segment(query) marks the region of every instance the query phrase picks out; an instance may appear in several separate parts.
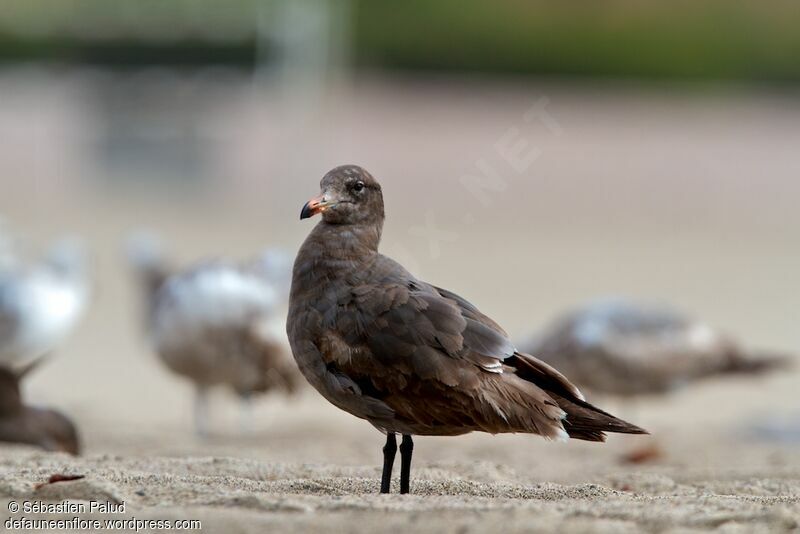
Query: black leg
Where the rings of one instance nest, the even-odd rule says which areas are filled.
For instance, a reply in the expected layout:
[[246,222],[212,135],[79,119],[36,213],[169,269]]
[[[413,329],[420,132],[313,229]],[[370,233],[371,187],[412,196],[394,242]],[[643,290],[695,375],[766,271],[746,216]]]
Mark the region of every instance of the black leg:
[[388,433],[386,443],[383,449],[384,457],[384,462],[382,479],[381,484],[381,494],[390,494],[391,481],[394,462],[398,447],[395,433]]
[[410,493],[410,473],[414,446],[412,438],[410,435],[404,435],[400,448],[401,456],[401,494],[406,495]]

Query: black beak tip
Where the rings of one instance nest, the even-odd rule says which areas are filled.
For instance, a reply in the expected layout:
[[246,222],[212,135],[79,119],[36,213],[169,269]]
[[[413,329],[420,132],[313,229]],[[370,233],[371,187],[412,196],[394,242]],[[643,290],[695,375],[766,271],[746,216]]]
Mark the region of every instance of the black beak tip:
[[300,219],[300,220],[304,220],[312,217],[314,213],[309,203],[305,204],[301,212]]

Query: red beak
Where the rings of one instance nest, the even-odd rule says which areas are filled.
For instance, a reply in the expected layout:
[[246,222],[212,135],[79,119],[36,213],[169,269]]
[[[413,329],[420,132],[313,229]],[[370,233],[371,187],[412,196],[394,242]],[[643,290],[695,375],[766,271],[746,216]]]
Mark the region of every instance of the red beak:
[[306,203],[302,210],[300,218],[302,220],[310,218],[324,211],[330,204],[326,201],[323,194],[312,199]]

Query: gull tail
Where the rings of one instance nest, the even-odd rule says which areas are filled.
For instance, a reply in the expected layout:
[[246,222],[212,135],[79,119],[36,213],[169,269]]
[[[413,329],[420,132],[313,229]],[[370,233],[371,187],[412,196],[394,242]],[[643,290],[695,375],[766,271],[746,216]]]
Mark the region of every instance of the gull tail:
[[792,369],[798,361],[792,355],[773,352],[765,352],[745,353],[735,352],[731,354],[728,362],[728,366],[725,371],[732,374],[763,374],[776,371]]
[[632,434],[636,435],[649,434],[646,430],[618,418],[582,400],[576,398],[568,399],[553,393],[548,392],[567,414],[564,424],[565,429],[571,438],[585,441],[604,442],[606,438],[606,433]]
[[586,402],[581,393],[567,378],[545,362],[526,354],[517,353],[503,362],[516,368],[517,375],[543,389],[558,405],[567,414],[563,426],[570,438],[587,441],[602,442],[606,440],[606,433],[639,434],[649,434],[646,430],[618,418]]

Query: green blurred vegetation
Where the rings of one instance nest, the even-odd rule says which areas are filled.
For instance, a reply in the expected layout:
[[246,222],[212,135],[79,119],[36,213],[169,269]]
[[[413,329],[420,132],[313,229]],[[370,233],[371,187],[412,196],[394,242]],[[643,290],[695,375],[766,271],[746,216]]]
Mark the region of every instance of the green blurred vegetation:
[[255,45],[257,0],[227,0],[223,2],[202,0],[3,0],[0,12],[0,62],[49,60],[120,66],[136,66],[154,64],[182,65],[223,64],[252,65],[256,55]]
[[[800,82],[800,3],[796,0],[768,0],[761,2],[737,0],[580,0],[557,2],[550,0],[403,0],[354,0],[354,55],[357,65],[381,68],[610,77],[755,80],[785,82]],[[52,59],[117,65],[205,63],[252,64],[256,57],[257,20],[278,2],[265,0],[4,0],[0,16],[0,60]]]
[[492,2],[465,2],[457,0],[405,0],[401,7],[389,0],[360,0],[358,12],[358,41],[362,60],[372,64],[391,67],[592,76],[613,76],[659,78],[708,78],[792,81],[800,81],[800,2],[789,0],[750,2],[735,0],[607,0],[559,2],[539,0],[507,0]]

